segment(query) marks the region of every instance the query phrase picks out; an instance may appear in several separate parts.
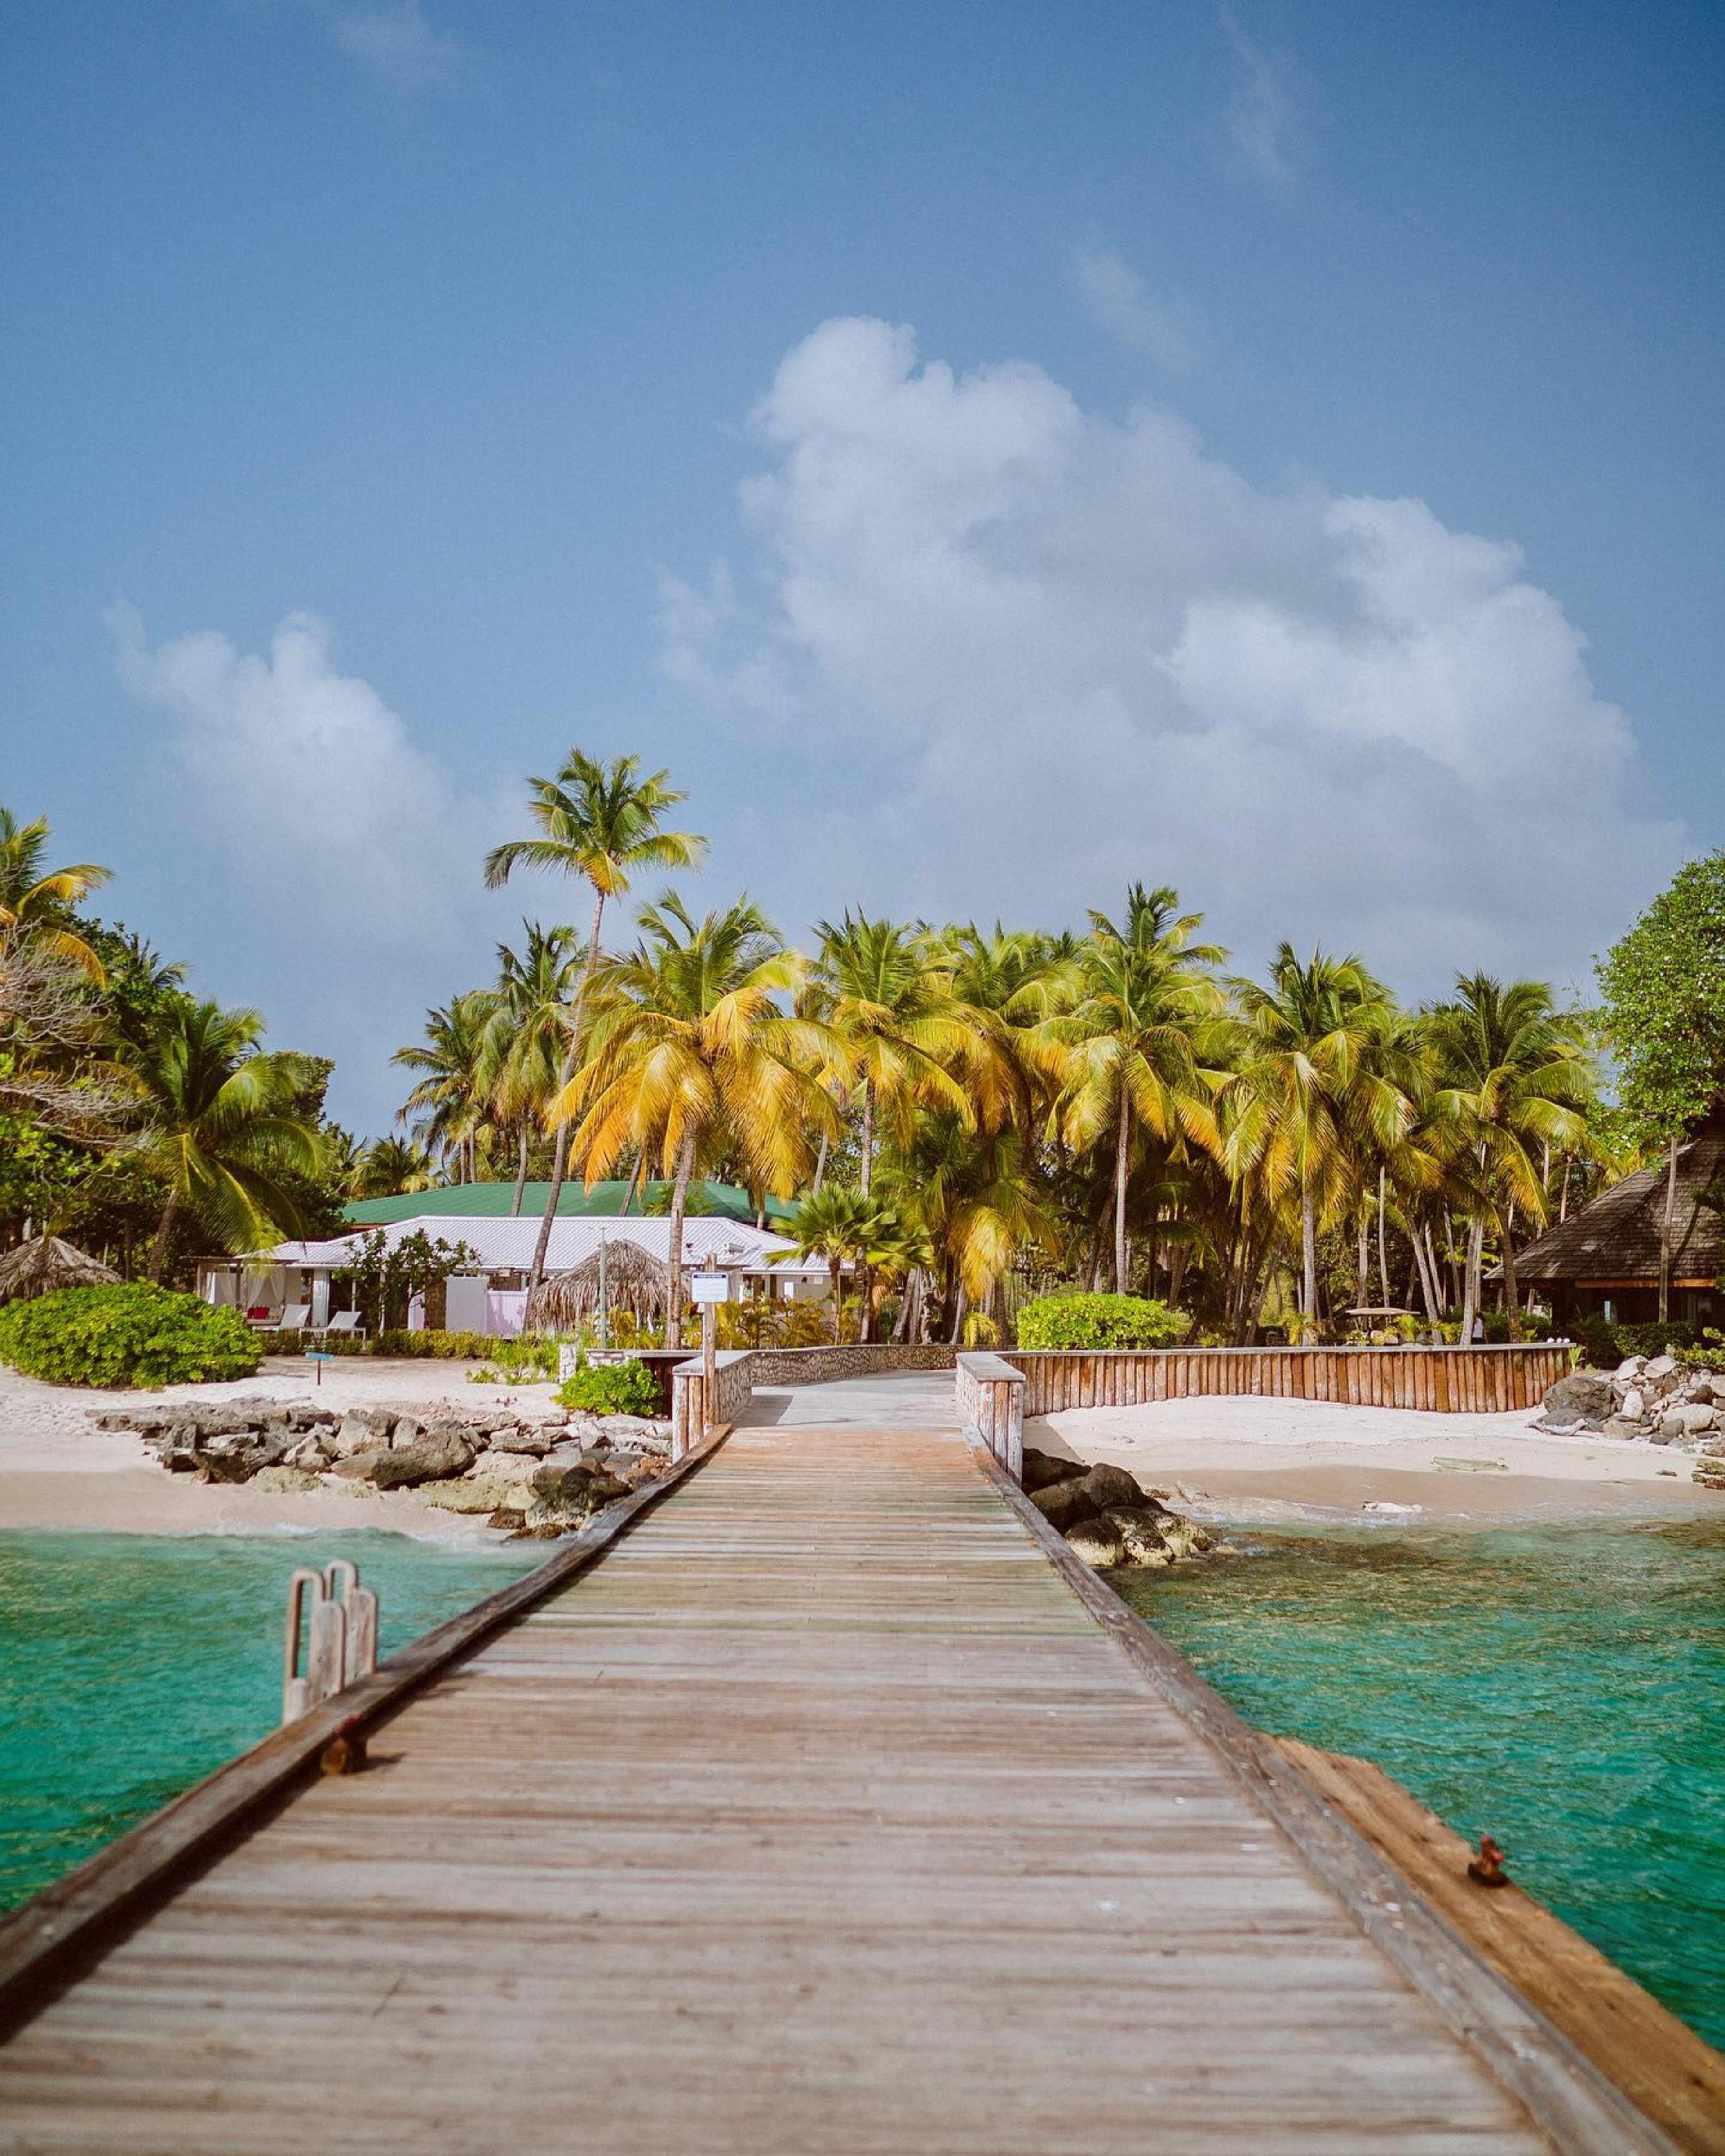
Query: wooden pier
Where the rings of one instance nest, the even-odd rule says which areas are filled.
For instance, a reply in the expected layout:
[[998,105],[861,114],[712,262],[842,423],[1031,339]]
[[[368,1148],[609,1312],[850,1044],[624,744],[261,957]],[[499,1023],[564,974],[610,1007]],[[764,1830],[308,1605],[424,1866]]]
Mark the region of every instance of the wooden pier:
[[290,1759],[292,1729],[207,1784],[181,1852],[143,1829],[0,1932],[0,2005],[16,2031],[0,2053],[0,2150],[263,2156],[313,2150],[736,2152],[1250,2152],[1655,2151],[1673,2145],[1384,1863],[1300,1774],[1073,1560],[991,1459],[950,1430],[793,1425],[787,1419],[698,1454],[603,1553],[566,1555],[552,1587],[519,1582],[391,1693],[389,1665],[362,1691],[376,1712],[366,1773],[316,1779],[314,1727]]

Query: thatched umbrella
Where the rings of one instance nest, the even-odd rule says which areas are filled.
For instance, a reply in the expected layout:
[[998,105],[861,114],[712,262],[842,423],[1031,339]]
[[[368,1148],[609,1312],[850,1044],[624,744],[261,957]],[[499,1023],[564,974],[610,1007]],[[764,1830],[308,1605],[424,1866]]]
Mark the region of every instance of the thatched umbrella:
[[15,1299],[30,1299],[59,1289],[118,1283],[120,1275],[59,1238],[44,1234],[0,1256],[0,1304]]
[[578,1266],[543,1281],[530,1296],[524,1319],[526,1331],[572,1331],[600,1311],[602,1296],[608,1313],[628,1310],[639,1323],[655,1323],[665,1317],[669,1299],[668,1268],[635,1242],[621,1238],[608,1240]]

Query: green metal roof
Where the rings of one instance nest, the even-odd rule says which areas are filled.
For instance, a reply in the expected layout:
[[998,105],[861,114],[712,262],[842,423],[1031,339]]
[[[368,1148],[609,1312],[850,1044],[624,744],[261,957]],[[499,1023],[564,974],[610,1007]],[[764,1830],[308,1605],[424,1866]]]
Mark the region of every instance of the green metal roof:
[[[515,1200],[512,1181],[459,1185],[351,1203],[345,1209],[347,1221],[356,1226],[372,1226],[424,1216],[463,1219],[509,1217]],[[619,1179],[597,1182],[589,1191],[578,1180],[566,1182],[560,1192],[558,1217],[621,1216],[628,1184]],[[691,1183],[686,1208],[691,1216],[724,1217],[752,1223],[757,1215],[747,1193],[738,1187],[717,1183]],[[547,1181],[529,1181],[524,1188],[521,1208],[522,1217],[542,1217],[550,1195]],[[765,1209],[768,1223],[781,1223],[793,1217],[795,1207],[769,1197]],[[644,1187],[649,1196],[669,1192],[670,1183],[654,1180]],[[639,1191],[627,1209],[638,1217],[645,1210]]]

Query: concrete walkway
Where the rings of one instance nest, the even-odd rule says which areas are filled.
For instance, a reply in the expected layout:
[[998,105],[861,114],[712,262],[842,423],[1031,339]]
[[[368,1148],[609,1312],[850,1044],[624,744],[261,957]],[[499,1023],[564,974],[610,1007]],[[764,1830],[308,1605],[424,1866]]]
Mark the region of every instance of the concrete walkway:
[[777,1425],[802,1429],[870,1429],[957,1432],[954,1373],[898,1371],[791,1386],[757,1388],[739,1426],[754,1428]]

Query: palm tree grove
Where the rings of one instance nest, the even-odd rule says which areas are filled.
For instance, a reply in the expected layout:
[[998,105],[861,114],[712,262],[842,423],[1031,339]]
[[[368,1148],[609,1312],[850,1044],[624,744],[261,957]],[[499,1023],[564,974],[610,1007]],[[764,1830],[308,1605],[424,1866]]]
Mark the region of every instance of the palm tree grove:
[[[8,1125],[0,1214],[8,1240],[64,1235],[122,1276],[183,1285],[198,1255],[259,1252],[280,1237],[336,1234],[351,1201],[485,1182],[542,1214],[529,1286],[537,1287],[564,1183],[612,1179],[672,1221],[668,1346],[686,1337],[680,1255],[691,1194],[716,1183],[780,1204],[794,1249],[830,1270],[824,1337],[1010,1345],[1023,1303],[1054,1292],[1105,1293],[1160,1306],[1161,1337],[1209,1342],[1539,1337],[1549,1315],[1517,1279],[1517,1250],[1659,1150],[1651,1124],[1615,1098],[1610,1008],[1564,1007],[1548,984],[1460,968],[1444,997],[1409,1005],[1354,952],[1279,946],[1255,973],[1212,938],[1188,895],[1142,881],[1098,901],[1082,928],[875,918],[855,901],[794,939],[745,895],[701,906],[684,883],[706,854],[668,772],[577,751],[526,788],[522,834],[494,848],[473,873],[520,891],[529,912],[487,982],[458,983],[393,1058],[407,1082],[395,1127],[360,1140],[325,1116],[327,1062],[267,1044],[262,1015],[198,1000],[179,968],[91,910],[108,872],[93,863],[55,865],[49,824],[0,811],[0,1108]],[[748,1337],[809,1337],[777,1309],[755,1312]]]

